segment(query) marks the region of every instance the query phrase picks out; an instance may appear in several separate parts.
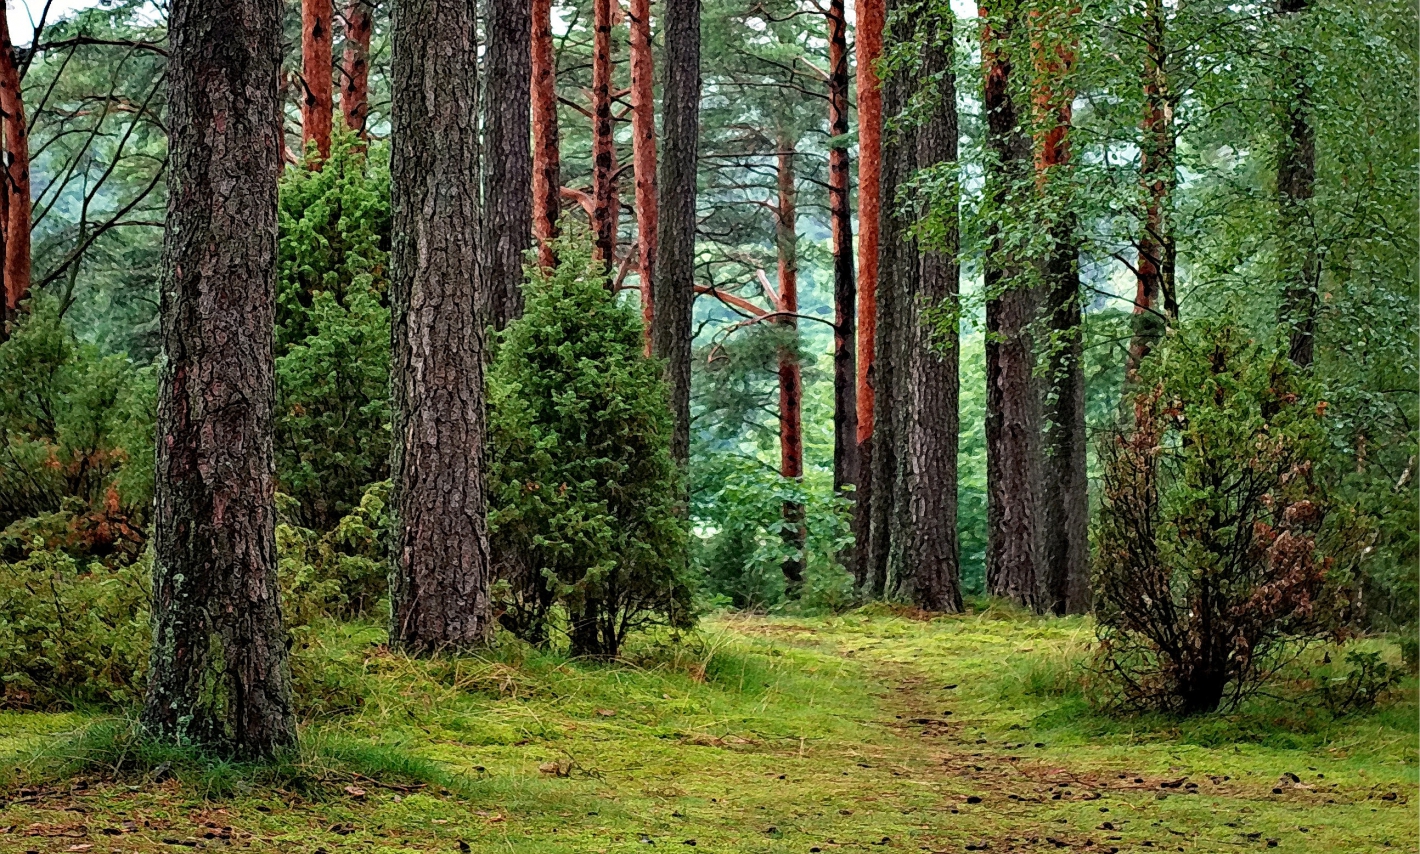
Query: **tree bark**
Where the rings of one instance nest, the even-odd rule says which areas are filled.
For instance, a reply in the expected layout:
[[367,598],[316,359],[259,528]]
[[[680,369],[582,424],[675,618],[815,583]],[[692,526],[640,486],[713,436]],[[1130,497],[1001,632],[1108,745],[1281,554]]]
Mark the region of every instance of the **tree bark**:
[[1039,515],[1041,408],[1034,376],[1035,354],[1029,331],[1038,316],[1039,289],[1023,272],[1022,248],[1006,234],[999,219],[1015,206],[1012,199],[1029,186],[1030,141],[1022,129],[1011,92],[1012,61],[1007,49],[1013,31],[1020,23],[1020,11],[1013,0],[1005,0],[990,7],[981,5],[984,88],[983,107],[987,115],[987,148],[986,201],[990,215],[988,229],[991,245],[984,266],[984,287],[987,295],[986,318],[988,533],[986,571],[988,592],[1034,610],[1039,608]]
[[671,444],[672,457],[684,468],[689,462],[690,366],[693,329],[695,213],[700,89],[700,0],[665,0],[663,16],[664,60],[662,153],[659,163],[657,253],[653,277],[654,321],[652,331],[652,350],[655,357],[664,360],[675,424]]
[[474,4],[468,0],[401,0],[394,10],[392,49],[392,352],[394,557],[391,644],[412,653],[430,653],[446,647],[464,648],[484,644],[492,628],[489,588],[490,567],[483,474],[485,419],[483,379],[484,321],[479,317],[481,280],[477,262],[479,164],[476,119],[478,111]]
[[483,283],[486,300],[482,320],[500,330],[523,313],[522,283],[524,254],[531,245],[533,167],[530,146],[531,40],[533,29],[531,8],[527,0],[491,0],[487,24],[484,142],[487,151],[483,200]]
[[1071,80],[1077,47],[1071,28],[1076,11],[1073,6],[1059,5],[1033,11],[1031,41],[1035,67],[1034,93],[1036,182],[1047,220],[1043,226],[1052,238],[1039,266],[1045,297],[1044,309],[1051,339],[1045,353],[1044,433],[1041,482],[1042,608],[1058,615],[1089,610],[1087,456],[1082,314],[1079,279],[1079,240],[1076,216],[1071,207],[1071,156],[1069,135],[1074,95]]
[[[802,399],[801,367],[799,362],[797,319],[797,211],[794,140],[781,130],[777,137],[777,170],[776,243],[778,266],[778,291],[777,310],[782,313],[777,323],[789,331],[790,339],[781,349],[778,358],[781,477],[803,482]],[[795,555],[784,562],[782,568],[790,594],[794,596],[803,583],[804,553],[807,537],[804,504],[796,501],[785,501],[782,510],[785,525],[782,536]]]
[[308,148],[313,142],[317,150],[317,160],[311,165],[316,168],[329,157],[330,151],[333,115],[333,0],[301,0],[302,18],[302,75],[304,83],[304,96],[302,100],[302,135],[303,147]]
[[[858,458],[855,337],[857,301],[854,262],[851,192],[851,165],[847,147],[845,143],[831,146],[829,153],[829,197],[834,293],[834,491],[846,494],[859,483]],[[841,138],[849,133],[848,63],[847,30],[844,0],[830,0],[827,17],[829,50],[829,132],[832,137]],[[851,566],[854,562],[851,551],[845,556],[845,564]]]
[[1172,99],[1167,73],[1166,13],[1161,0],[1145,0],[1146,55],[1144,73],[1145,116],[1142,125],[1143,138],[1140,154],[1140,180],[1147,197],[1136,262],[1137,285],[1133,309],[1133,327],[1126,365],[1127,384],[1133,385],[1140,365],[1160,339],[1167,324],[1178,319],[1178,308],[1175,287],[1175,246],[1169,214],[1175,169],[1174,161],[1175,145]]
[[150,678],[141,722],[151,736],[170,742],[203,744],[241,758],[267,757],[294,744],[296,736],[277,579],[273,434],[277,187],[282,151],[277,84],[280,61],[281,0],[231,0],[222,4],[177,0],[170,8],[168,207],[160,307],[164,358],[160,369],[154,534],[153,638]]
[[341,95],[341,108],[346,127],[356,132],[362,140],[368,140],[368,89],[369,57],[373,27],[373,0],[350,0],[346,8],[345,19],[345,46],[342,59],[343,81]]
[[612,58],[611,53],[612,0],[592,0],[594,19],[591,100],[593,125],[592,144],[593,167],[592,186],[593,206],[591,228],[594,237],[595,257],[601,261],[605,270],[610,271],[615,263],[616,230],[615,151],[614,126],[611,109]]
[[3,117],[4,152],[8,155],[4,227],[6,249],[3,269],[5,296],[12,317],[22,301],[28,297],[31,284],[31,217],[30,162],[28,143],[28,127],[22,95],[21,80],[8,24],[8,12],[0,9],[0,111]]
[[656,250],[657,221],[655,112],[654,101],[654,65],[651,34],[651,0],[630,0],[631,95],[637,236],[636,255],[647,355],[651,353],[651,331],[654,313],[653,275]]
[[[957,512],[959,425],[959,229],[957,203],[954,196],[948,206],[938,199],[934,210],[922,212],[938,225],[939,242],[921,246],[918,292],[910,305],[910,395],[912,403],[907,429],[907,495],[910,539],[907,545],[907,573],[899,590],[902,596],[925,610],[956,613],[962,610]],[[958,124],[953,57],[953,19],[942,15],[933,27],[924,59],[923,79],[936,82],[930,91],[931,109],[917,135],[917,165],[922,168],[954,163],[958,158]]]
[[[1315,134],[1311,118],[1311,88],[1302,62],[1296,59],[1290,46],[1284,46],[1281,56],[1287,88],[1283,94],[1285,109],[1277,171],[1281,273],[1283,296],[1278,324],[1288,330],[1290,359],[1299,367],[1308,368],[1313,360],[1320,282],[1320,261],[1311,227],[1309,210],[1315,183]],[[1294,25],[1308,10],[1308,0],[1278,0],[1277,11],[1286,24]]]
[[882,154],[882,99],[876,65],[883,50],[884,0],[858,0],[855,10],[856,81],[859,124],[859,267],[857,281],[857,363],[856,408],[859,482],[856,497],[853,526],[857,552],[854,574],[860,590],[868,584],[869,568],[865,562],[871,526],[872,481],[875,392],[873,385],[873,354],[876,336],[881,164]]
[[556,259],[552,244],[557,235],[557,225],[561,210],[560,147],[557,109],[556,68],[551,19],[551,0],[531,0],[532,23],[531,44],[532,80],[531,84],[533,167],[532,187],[533,233],[538,245],[539,263],[545,268],[555,267]]

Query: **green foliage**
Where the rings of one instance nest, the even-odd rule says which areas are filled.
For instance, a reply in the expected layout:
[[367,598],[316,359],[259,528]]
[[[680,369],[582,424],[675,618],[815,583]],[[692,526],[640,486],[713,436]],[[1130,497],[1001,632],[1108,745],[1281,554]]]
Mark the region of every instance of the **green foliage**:
[[101,356],[96,346],[79,341],[61,320],[54,301],[37,296],[9,339],[0,345],[0,448],[0,555],[16,558],[29,549],[38,534],[46,547],[63,548],[77,555],[118,555],[132,559],[142,547],[141,527],[152,499],[154,388],[150,372],[140,371],[121,356]]
[[1403,677],[1402,670],[1383,660],[1381,652],[1373,650],[1351,650],[1346,653],[1345,660],[1352,667],[1340,676],[1324,674],[1318,686],[1318,692],[1323,706],[1335,716],[1373,709],[1383,696],[1398,686]]
[[1095,529],[1094,586],[1100,643],[1098,661],[1122,705],[1178,713],[1208,712],[1246,697],[1284,660],[1295,643],[1338,630],[1346,597],[1339,595],[1360,552],[1357,522],[1346,506],[1335,501],[1314,467],[1323,449],[1325,403],[1316,397],[1316,388],[1287,359],[1285,350],[1269,349],[1246,339],[1235,326],[1197,322],[1174,334],[1145,371],[1132,422],[1102,444],[1103,492]]
[[543,639],[548,610],[554,602],[565,608],[572,649],[580,655],[615,656],[629,632],[657,623],[686,626],[691,622],[689,586],[686,579],[684,523],[680,517],[681,476],[669,456],[670,415],[659,363],[644,357],[642,327],[636,310],[615,300],[580,238],[561,242],[559,267],[549,274],[535,270],[526,289],[526,313],[499,336],[489,378],[491,456],[490,519],[493,552],[509,585],[507,624],[528,638]]
[[309,625],[323,618],[357,619],[383,613],[387,606],[391,512],[389,507],[390,481],[381,481],[368,488],[357,506],[329,531],[321,532],[284,523],[277,526],[279,576],[283,593],[283,614],[287,625],[293,627]]
[[62,551],[50,550],[37,541],[27,557],[16,562],[0,562],[0,706],[35,708],[72,707],[78,705],[128,703],[140,698],[150,639],[148,612],[151,569],[150,557],[113,569],[96,560],[81,562]]
[[278,291],[276,444],[280,489],[296,501],[288,513],[298,525],[326,532],[355,507],[368,484],[386,479],[391,444],[389,398],[390,325],[386,273],[389,230],[388,173],[381,148],[363,152],[350,134],[339,134],[323,170],[288,169],[281,186],[280,226],[280,276]]

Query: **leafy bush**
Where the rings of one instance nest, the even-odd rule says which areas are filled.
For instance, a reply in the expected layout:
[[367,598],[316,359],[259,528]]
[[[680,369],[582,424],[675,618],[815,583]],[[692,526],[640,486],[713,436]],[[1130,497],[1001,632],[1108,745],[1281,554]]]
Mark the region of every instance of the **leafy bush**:
[[341,134],[322,170],[288,169],[281,184],[278,304],[276,450],[280,489],[296,501],[288,514],[300,526],[326,532],[355,507],[368,484],[387,479],[391,440],[389,400],[390,319],[387,301],[387,256],[390,224],[388,178],[383,147],[362,152],[352,134]]
[[150,557],[113,569],[94,559],[81,563],[63,551],[48,549],[37,542],[24,560],[0,564],[0,705],[33,708],[70,707],[83,704],[114,704],[135,701],[141,694],[150,641],[149,612]]
[[629,632],[655,624],[688,625],[691,620],[689,587],[686,580],[684,524],[677,511],[681,477],[669,454],[670,412],[659,363],[643,356],[643,334],[638,312],[613,298],[584,241],[569,239],[559,249],[560,264],[551,274],[535,271],[526,289],[526,313],[499,336],[489,376],[491,448],[490,517],[493,550],[504,584],[504,623],[523,638],[545,641],[548,615],[555,604],[563,607],[574,654],[615,657]]
[[139,371],[122,356],[101,356],[97,348],[78,340],[64,324],[54,301],[37,295],[10,338],[0,345],[0,447],[0,556],[20,560],[38,538],[46,548],[61,548],[74,555],[114,556],[132,560],[143,547],[142,525],[152,499],[155,396],[151,373]]
[[1384,661],[1380,652],[1374,651],[1353,650],[1346,653],[1345,660],[1352,668],[1342,675],[1323,677],[1318,686],[1318,694],[1323,706],[1335,716],[1374,708],[1383,695],[1396,687],[1403,677],[1402,670]]
[[357,619],[381,613],[382,602],[387,608],[390,527],[389,481],[380,481],[366,490],[357,507],[339,521],[330,531],[320,532],[286,523],[277,526],[279,576],[283,593],[283,615],[288,626],[308,625],[322,618]]
[[1206,712],[1235,703],[1258,687],[1296,642],[1325,635],[1339,624],[1340,591],[1359,537],[1347,508],[1333,502],[1312,467],[1322,445],[1324,404],[1282,351],[1265,350],[1228,325],[1194,324],[1173,337],[1147,366],[1131,424],[1102,443],[1102,497],[1095,530],[1094,579],[1100,644],[1098,662],[1122,705],[1182,714]]

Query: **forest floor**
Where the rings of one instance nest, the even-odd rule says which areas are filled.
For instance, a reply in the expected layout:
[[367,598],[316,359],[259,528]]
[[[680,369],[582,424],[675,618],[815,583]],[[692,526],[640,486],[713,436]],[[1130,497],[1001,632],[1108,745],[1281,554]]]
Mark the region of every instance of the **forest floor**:
[[[1382,709],[1337,719],[1301,699],[1261,698],[1232,714],[1185,721],[1111,717],[1091,709],[1080,689],[1091,625],[1078,619],[1044,621],[991,611],[924,621],[882,611],[823,618],[716,616],[687,640],[638,648],[630,663],[596,665],[513,647],[487,657],[415,663],[385,651],[378,627],[346,625],[309,634],[297,662],[320,689],[304,699],[303,757],[286,776],[233,766],[135,759],[112,735],[120,724],[81,714],[0,713],[0,751],[9,755],[7,789],[0,790],[0,852],[174,852],[192,848],[306,852],[644,852],[655,847],[716,852],[960,851],[1199,852],[1415,852],[1420,843],[1416,682],[1409,678]],[[1300,665],[1278,694],[1303,698],[1311,677]]]

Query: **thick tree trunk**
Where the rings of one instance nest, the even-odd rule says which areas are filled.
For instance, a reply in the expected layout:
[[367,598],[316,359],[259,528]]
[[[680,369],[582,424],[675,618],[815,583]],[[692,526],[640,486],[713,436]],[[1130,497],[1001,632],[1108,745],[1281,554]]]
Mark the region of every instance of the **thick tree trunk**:
[[560,147],[557,107],[556,68],[551,19],[551,0],[531,0],[531,50],[532,72],[531,93],[533,168],[532,186],[533,234],[538,244],[539,262],[544,268],[552,268],[556,262],[552,244],[557,235],[557,225],[561,210]]
[[[829,152],[829,197],[834,294],[834,486],[836,491],[844,492],[859,483],[858,458],[855,336],[857,301],[854,262],[851,192],[851,164],[846,142],[832,147]],[[829,133],[840,139],[849,133],[849,89],[847,31],[844,0],[830,0],[827,19],[829,47]],[[852,552],[843,556],[847,565],[853,565]]]
[[1178,318],[1178,308],[1175,287],[1175,249],[1169,214],[1175,167],[1174,162],[1175,143],[1172,102],[1167,74],[1166,15],[1161,0],[1147,0],[1145,7],[1146,55],[1144,74],[1145,115],[1142,125],[1143,139],[1140,156],[1140,180],[1147,195],[1136,265],[1137,286],[1133,309],[1133,327],[1126,365],[1127,382],[1132,385],[1140,365],[1161,337],[1167,324]]
[[884,0],[858,0],[855,9],[856,84],[859,124],[859,267],[857,281],[857,380],[856,391],[858,466],[860,474],[853,523],[857,552],[854,572],[859,589],[868,587],[870,570],[867,561],[871,524],[873,449],[875,398],[873,365],[877,320],[880,190],[882,154],[882,98],[876,65],[883,51]]
[[533,29],[531,8],[527,0],[491,0],[487,24],[484,144],[486,149],[483,203],[483,291],[486,300],[481,320],[499,330],[523,313],[523,256],[531,245],[533,167],[530,146],[530,91],[532,75],[530,42]]
[[302,100],[302,145],[307,148],[314,142],[317,150],[317,161],[311,165],[316,168],[329,157],[333,117],[333,0],[301,0],[302,18],[302,75],[304,83],[304,96]]
[[[778,266],[778,310],[783,315],[776,322],[790,332],[791,340],[781,349],[778,360],[781,476],[787,479],[803,481],[802,399],[801,367],[799,362],[797,319],[797,211],[794,140],[782,131],[777,138],[777,175],[776,242]],[[784,541],[796,553],[782,567],[791,596],[803,584],[804,550],[807,538],[804,506],[801,502],[789,501],[783,504]]]
[[1012,32],[1021,22],[1014,0],[1003,0],[999,5],[981,7],[984,86],[983,108],[987,114],[988,168],[986,178],[986,201],[992,217],[989,232],[992,243],[985,262],[986,317],[988,532],[986,571],[988,592],[1032,609],[1040,608],[1039,585],[1040,573],[1039,516],[1041,409],[1034,375],[1035,355],[1029,328],[1037,319],[1040,300],[1039,290],[1022,271],[1022,248],[1005,234],[998,221],[1013,205],[1013,199],[1029,189],[1030,140],[1022,130],[1011,92],[1012,61],[1007,51]]
[[142,720],[149,735],[169,742],[205,744],[238,757],[266,757],[295,743],[285,636],[280,609],[275,534],[273,423],[277,186],[282,154],[277,85],[280,62],[281,0],[231,0],[222,4],[177,0],[170,9],[168,208],[161,293],[163,358],[160,369],[154,534],[153,637],[150,677]]
[[479,164],[475,118],[478,114],[474,6],[466,0],[403,0],[394,8],[392,56],[392,291],[393,505],[395,512],[391,644],[410,652],[429,653],[447,647],[471,647],[485,642],[492,628],[489,588],[490,568],[483,475],[485,416],[483,392],[484,322],[479,313],[481,284],[477,260]]
[[[898,589],[901,595],[926,611],[961,612],[962,608],[957,513],[959,426],[959,342],[957,314],[959,309],[959,231],[957,205],[953,198],[949,208],[923,212],[936,222],[939,242],[921,248],[918,291],[909,308],[911,351],[909,369],[911,408],[907,425],[907,480],[905,485],[908,507],[907,573]],[[951,63],[953,39],[952,18],[940,17],[928,40],[922,79],[934,81],[930,111],[918,134],[916,157],[919,168],[954,163],[959,157],[955,81]]]
[[651,334],[654,312],[653,276],[656,247],[657,220],[655,111],[654,100],[654,64],[651,37],[651,0],[630,0],[631,97],[633,141],[633,163],[635,183],[635,205],[637,225],[636,263],[638,272],[647,355],[651,353]]
[[28,127],[22,95],[21,81],[8,23],[8,13],[0,9],[0,112],[3,116],[4,151],[8,158],[4,227],[6,250],[3,270],[5,297],[12,316],[19,303],[28,297],[31,283],[31,220],[30,161],[28,145]]
[[[1294,58],[1291,47],[1284,47],[1281,58],[1286,78],[1284,95],[1285,109],[1277,171],[1281,273],[1283,293],[1279,324],[1289,331],[1289,358],[1299,367],[1308,368],[1313,360],[1320,282],[1320,259],[1317,252],[1315,235],[1311,233],[1309,209],[1315,182],[1315,134],[1311,117],[1311,88],[1302,62]],[[1309,0],[1278,0],[1278,13],[1291,25],[1306,13]]]
[[671,404],[675,421],[671,444],[672,457],[683,467],[689,463],[690,375],[694,289],[694,263],[696,176],[699,125],[700,75],[700,0],[665,0],[663,16],[664,58],[662,149],[658,177],[658,209],[657,254],[653,277],[654,321],[652,331],[653,356],[665,360]]
[[356,132],[363,139],[368,139],[368,91],[369,57],[373,27],[373,0],[351,0],[346,7],[345,20],[345,46],[342,59],[342,73],[341,106],[344,122],[347,128]]
[[1079,236],[1070,196],[1070,138],[1074,93],[1071,81],[1077,46],[1071,30],[1075,9],[1058,5],[1032,15],[1031,41],[1035,67],[1034,93],[1036,181],[1048,220],[1045,225],[1051,236],[1050,247],[1039,265],[1045,297],[1045,314],[1051,338],[1046,354],[1042,472],[1041,512],[1042,564],[1042,608],[1056,614],[1083,613],[1089,609],[1087,457],[1082,315],[1079,278]]
[[592,190],[593,208],[591,222],[596,256],[609,272],[615,262],[617,201],[614,185],[616,168],[614,126],[611,107],[612,59],[611,52],[612,0],[592,0],[594,16],[594,37],[592,63],[591,109],[593,122],[592,147],[593,165]]

